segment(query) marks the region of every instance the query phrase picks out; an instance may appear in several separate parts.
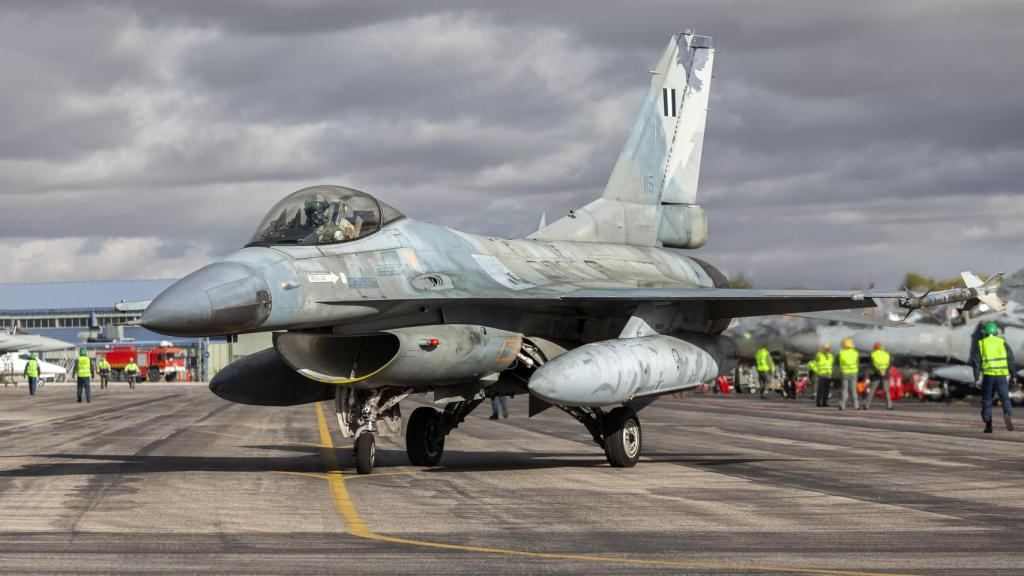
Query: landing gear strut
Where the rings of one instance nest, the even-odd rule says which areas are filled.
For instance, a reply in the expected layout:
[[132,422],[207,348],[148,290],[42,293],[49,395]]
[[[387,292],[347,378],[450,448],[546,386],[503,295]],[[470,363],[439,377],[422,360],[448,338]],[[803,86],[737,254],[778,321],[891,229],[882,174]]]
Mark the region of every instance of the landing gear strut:
[[598,445],[604,449],[607,460],[612,467],[633,467],[638,462],[642,448],[642,433],[638,416],[634,410],[626,406],[618,407],[606,413],[599,408],[587,408],[558,406],[563,410],[585,425]]
[[366,390],[358,390],[339,386],[335,398],[335,404],[337,415],[343,436],[348,437],[355,437],[354,448],[357,473],[366,475],[372,471],[375,461],[375,435],[392,436],[400,433],[401,421],[399,402],[411,393],[411,389],[389,388]]
[[418,466],[436,466],[443,455],[445,438],[453,430],[481,403],[482,399],[448,403],[442,412],[428,406],[417,408],[411,415],[406,428],[406,447],[408,456],[412,464]]

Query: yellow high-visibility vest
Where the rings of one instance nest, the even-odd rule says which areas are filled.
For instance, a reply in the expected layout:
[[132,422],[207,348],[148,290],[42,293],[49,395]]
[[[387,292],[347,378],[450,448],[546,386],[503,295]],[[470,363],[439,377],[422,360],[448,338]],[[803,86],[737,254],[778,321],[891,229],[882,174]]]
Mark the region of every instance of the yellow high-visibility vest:
[[1001,376],[1009,376],[1009,370],[1005,340],[999,336],[991,335],[979,341],[979,345],[982,363],[982,371],[984,375]]
[[873,365],[878,373],[884,375],[890,366],[890,355],[885,349],[879,349],[872,351],[871,358]]
[[821,376],[831,376],[833,372],[834,356],[832,353],[827,353],[819,351],[815,360],[816,370],[817,374]]
[[77,361],[77,377],[82,378],[88,378],[92,376],[91,367],[91,361],[89,357],[85,356],[80,356]]
[[774,367],[769,352],[767,348],[760,348],[756,353],[755,357],[756,363],[757,372],[770,372]]
[[840,372],[845,375],[857,374],[858,370],[859,354],[857,350],[853,348],[844,348],[839,353]]
[[38,378],[39,374],[39,367],[37,359],[31,357],[27,362],[26,371],[26,375],[31,378]]

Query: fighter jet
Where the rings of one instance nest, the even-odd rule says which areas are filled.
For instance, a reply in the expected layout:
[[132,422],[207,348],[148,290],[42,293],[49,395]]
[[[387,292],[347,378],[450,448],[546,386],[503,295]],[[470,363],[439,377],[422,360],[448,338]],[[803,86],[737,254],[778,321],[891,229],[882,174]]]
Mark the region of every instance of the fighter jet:
[[[789,350],[810,358],[826,341],[836,347],[841,340],[850,337],[857,348],[867,355],[875,342],[881,342],[894,358],[895,365],[918,369],[939,380],[943,386],[929,390],[931,398],[948,400],[953,397],[979,393],[972,369],[966,364],[981,335],[981,328],[984,323],[991,321],[999,325],[1007,342],[1016,358],[1024,358],[1024,306],[1011,300],[1006,303],[989,299],[989,303],[970,310],[959,311],[952,320],[941,325],[917,325],[910,327],[887,327],[867,328],[835,325],[831,326],[818,326],[787,337],[786,345]],[[1015,392],[1018,401],[1024,401],[1024,392]],[[1024,369],[1018,375],[1024,377]]]
[[234,402],[273,406],[333,400],[342,434],[355,439],[356,470],[368,474],[374,465],[375,435],[401,434],[399,403],[411,394],[431,392],[443,410],[422,406],[410,414],[405,431],[406,450],[413,465],[433,466],[441,460],[445,439],[489,393],[527,390],[533,412],[554,405],[583,424],[614,467],[635,466],[643,446],[638,408],[654,397],[695,387],[733,369],[737,346],[722,334],[734,317],[871,307],[875,298],[897,298],[913,308],[929,302],[909,300],[904,292],[732,289],[719,269],[684,252],[704,245],[708,232],[708,215],[697,203],[697,187],[715,51],[710,37],[685,32],[673,36],[652,73],[641,110],[600,197],[523,239],[506,239],[470,234],[409,218],[383,201],[348,187],[317,185],[294,192],[272,208],[244,248],[179,280],[146,307],[141,325],[170,336],[208,336],[273,330],[273,348],[233,362],[210,381],[212,392]]
[[[0,372],[13,375],[22,375],[29,360],[29,354],[23,353],[10,352],[8,353],[0,354]],[[67,374],[67,370],[60,365],[37,359],[40,380],[45,381],[54,382],[58,380],[63,380]]]
[[73,348],[73,344],[52,338],[34,334],[14,333],[0,333],[0,354],[10,352],[49,352],[62,350]]

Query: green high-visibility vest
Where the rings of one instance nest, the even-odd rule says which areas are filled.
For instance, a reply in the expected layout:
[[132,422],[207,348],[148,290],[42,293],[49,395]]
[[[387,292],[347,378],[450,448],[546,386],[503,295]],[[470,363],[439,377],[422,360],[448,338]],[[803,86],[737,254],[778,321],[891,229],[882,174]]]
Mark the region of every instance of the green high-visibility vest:
[[1009,370],[1005,340],[999,336],[991,335],[979,341],[979,345],[982,363],[982,371],[984,375],[1001,376],[1009,376]]
[[77,377],[82,378],[88,378],[92,376],[91,367],[91,360],[86,356],[80,356],[77,361]]
[[102,371],[111,369],[111,367],[109,363],[105,358],[101,358],[98,363],[98,369]]
[[757,372],[770,372],[774,367],[769,352],[767,348],[760,348],[756,353],[755,357]]
[[815,360],[811,360],[807,362],[808,371],[813,374],[817,374],[817,363]]
[[890,354],[883,349],[878,349],[871,352],[871,360],[877,372],[884,375],[890,366]]
[[840,372],[845,375],[853,374],[857,374],[859,368],[858,364],[859,360],[859,354],[856,349],[850,348],[844,348],[839,353]]
[[821,376],[831,376],[833,372],[834,356],[832,353],[827,353],[819,351],[815,360],[816,370],[817,374]]
[[37,359],[33,358],[30,358],[27,363],[26,370],[26,375],[31,378],[38,378],[39,374],[39,367]]

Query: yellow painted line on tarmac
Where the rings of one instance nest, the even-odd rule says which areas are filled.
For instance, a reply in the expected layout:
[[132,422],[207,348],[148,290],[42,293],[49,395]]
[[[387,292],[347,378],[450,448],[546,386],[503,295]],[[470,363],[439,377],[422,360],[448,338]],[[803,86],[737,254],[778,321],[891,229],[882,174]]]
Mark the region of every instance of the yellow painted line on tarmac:
[[317,473],[312,473],[289,471],[272,471],[272,473],[277,474],[305,477],[313,478],[319,480],[327,480],[329,475],[325,474]]
[[789,567],[689,562],[636,558],[541,552],[513,549],[462,545],[394,537],[373,532],[362,519],[344,483],[352,478],[341,474],[329,429],[320,402],[314,404],[319,428],[324,461],[328,472],[326,476],[335,510],[344,522],[347,533],[352,536],[374,541],[411,546],[486,554],[583,562],[697,570],[749,571],[850,576],[910,576],[904,574]]

